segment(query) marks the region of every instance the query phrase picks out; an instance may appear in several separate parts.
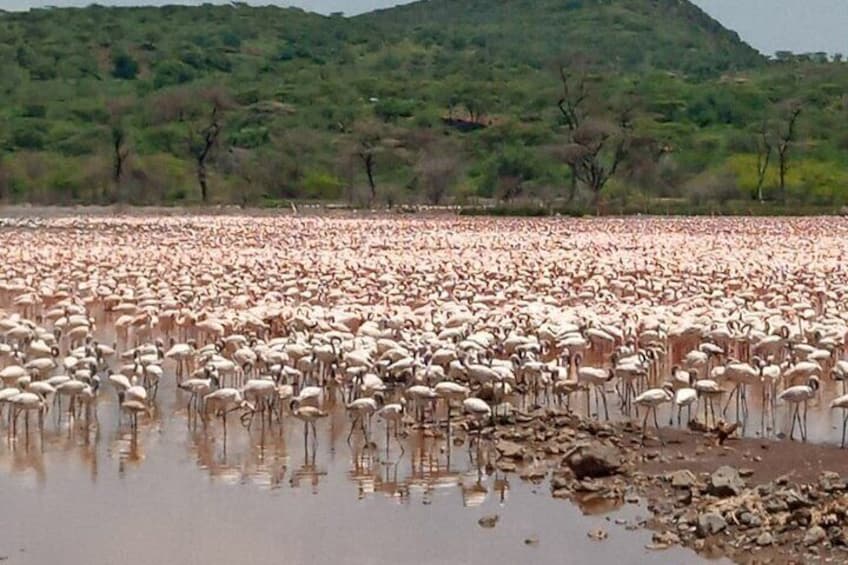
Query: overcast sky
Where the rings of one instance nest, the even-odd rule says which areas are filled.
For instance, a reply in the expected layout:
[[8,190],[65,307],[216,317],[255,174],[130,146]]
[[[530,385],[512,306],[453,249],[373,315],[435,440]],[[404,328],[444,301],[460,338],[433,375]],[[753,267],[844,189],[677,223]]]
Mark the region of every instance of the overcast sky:
[[[769,53],[779,50],[802,52],[822,51],[848,53],[848,0],[693,0],[700,6],[726,26],[738,32],[744,40],[764,52]],[[325,13],[340,11],[351,14],[399,4],[401,0],[251,0],[251,3],[264,4],[274,3],[286,5],[297,5],[308,10]],[[49,5],[60,6],[88,5],[93,0],[0,0],[0,8],[10,10]],[[102,3],[118,5],[184,3],[200,3],[204,0],[98,0]]]

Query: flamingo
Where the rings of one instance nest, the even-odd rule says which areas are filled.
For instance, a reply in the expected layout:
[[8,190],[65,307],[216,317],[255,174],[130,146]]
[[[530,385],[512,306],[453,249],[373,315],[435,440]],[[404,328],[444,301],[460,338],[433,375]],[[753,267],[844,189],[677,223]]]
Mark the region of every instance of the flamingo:
[[[807,384],[792,386],[784,390],[778,395],[777,400],[793,405],[792,422],[789,439],[793,439],[796,420],[798,421],[802,441],[806,441],[807,435],[807,410],[809,400],[815,397],[820,385],[818,377],[814,375],[808,378]],[[803,421],[799,412],[801,403],[804,407],[803,416]]]
[[660,388],[649,389],[635,398],[633,402],[636,406],[644,406],[646,409],[642,424],[642,435],[641,439],[642,445],[644,445],[647,432],[647,421],[649,413],[653,413],[653,419],[655,427],[657,431],[657,436],[663,446],[665,443],[660,434],[660,429],[657,417],[657,409],[660,405],[671,402],[674,398],[674,391],[672,383],[666,383]]

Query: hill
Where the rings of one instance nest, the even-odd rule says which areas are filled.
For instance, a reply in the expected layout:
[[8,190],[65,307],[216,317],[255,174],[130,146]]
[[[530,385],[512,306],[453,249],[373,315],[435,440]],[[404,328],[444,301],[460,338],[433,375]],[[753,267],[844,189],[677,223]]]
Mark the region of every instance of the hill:
[[[765,197],[782,196],[774,158],[761,180],[754,178],[759,124],[768,121],[768,141],[779,136],[787,105],[801,104],[804,110],[783,175],[792,199],[842,202],[841,151],[848,138],[842,126],[842,93],[848,85],[843,64],[805,57],[771,63],[685,0],[431,0],[354,17],[322,16],[295,9],[235,5],[198,7],[46,9],[0,15],[0,200],[10,202],[212,202],[269,203],[292,198],[345,200],[365,204],[495,197],[507,199],[567,197],[571,203],[616,202],[651,197],[738,198],[764,187]],[[579,129],[563,110],[563,77],[581,100],[573,115],[583,122]]]
[[406,38],[422,44],[450,44],[457,48],[468,46],[485,59],[502,62],[517,61],[538,68],[555,58],[574,52],[590,52],[600,65],[621,70],[675,70],[697,75],[707,75],[754,67],[765,62],[760,54],[689,1],[683,0],[424,0],[363,15],[358,19],[381,30],[389,30],[389,41],[398,42]]

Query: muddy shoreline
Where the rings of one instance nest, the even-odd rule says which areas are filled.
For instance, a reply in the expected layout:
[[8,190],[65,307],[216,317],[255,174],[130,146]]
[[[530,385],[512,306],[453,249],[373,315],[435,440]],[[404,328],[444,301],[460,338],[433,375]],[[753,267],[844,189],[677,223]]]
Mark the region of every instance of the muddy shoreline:
[[693,549],[707,559],[728,558],[738,563],[832,561],[848,560],[848,533],[842,527],[848,517],[848,483],[838,472],[845,469],[845,451],[833,446],[737,437],[719,438],[714,432],[662,429],[663,445],[651,434],[643,448],[640,428],[632,423],[601,423],[562,411],[541,408],[533,413],[517,413],[512,422],[483,430],[483,436],[491,436],[499,456],[495,464],[499,470],[515,472],[525,480],[541,481],[550,467],[551,496],[575,501],[588,513],[611,512],[625,504],[646,504],[651,516],[637,525],[654,531],[653,542],[646,547],[659,551],[677,545]]

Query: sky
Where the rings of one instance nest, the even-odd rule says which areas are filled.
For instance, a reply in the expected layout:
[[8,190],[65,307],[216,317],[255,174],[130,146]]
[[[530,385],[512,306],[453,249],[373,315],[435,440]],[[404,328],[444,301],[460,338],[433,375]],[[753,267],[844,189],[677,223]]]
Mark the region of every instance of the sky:
[[[803,52],[821,51],[848,54],[848,0],[692,0],[699,6],[727,27],[738,32],[743,39],[762,52],[770,54],[780,50]],[[250,3],[265,4],[295,5],[311,11],[329,13],[338,11],[353,14],[395,5],[403,0],[250,0]],[[89,4],[94,0],[0,0],[0,9],[11,10],[27,9],[36,6],[80,6]],[[199,3],[204,0],[99,0],[99,3],[117,5]]]

